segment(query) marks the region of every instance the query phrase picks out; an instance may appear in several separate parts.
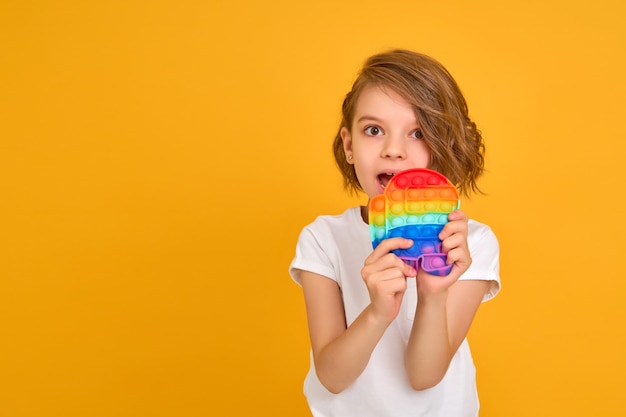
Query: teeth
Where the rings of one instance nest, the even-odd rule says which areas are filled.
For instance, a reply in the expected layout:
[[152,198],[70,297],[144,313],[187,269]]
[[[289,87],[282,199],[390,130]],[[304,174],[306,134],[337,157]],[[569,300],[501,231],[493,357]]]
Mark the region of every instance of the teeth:
[[379,174],[378,179],[380,183],[383,187],[386,187],[394,176],[394,174],[390,172],[386,172],[388,173],[383,173]]

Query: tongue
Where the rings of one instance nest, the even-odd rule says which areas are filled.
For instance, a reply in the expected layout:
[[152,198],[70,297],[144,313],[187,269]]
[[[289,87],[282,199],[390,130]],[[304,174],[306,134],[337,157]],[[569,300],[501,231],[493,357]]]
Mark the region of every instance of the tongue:
[[379,180],[383,187],[386,187],[392,177],[392,175],[386,174],[381,174],[378,176]]

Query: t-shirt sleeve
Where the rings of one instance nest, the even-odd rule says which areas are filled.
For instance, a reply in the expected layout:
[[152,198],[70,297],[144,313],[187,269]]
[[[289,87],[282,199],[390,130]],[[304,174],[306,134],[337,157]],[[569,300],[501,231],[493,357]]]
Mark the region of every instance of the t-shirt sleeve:
[[499,269],[499,244],[497,238],[489,226],[475,222],[470,225],[470,230],[468,242],[470,252],[472,259],[472,263],[469,268],[459,279],[464,280],[484,280],[491,281],[488,291],[483,298],[483,302],[487,301],[496,296],[499,292],[501,288]]
[[293,280],[297,283],[301,285],[300,274],[301,271],[309,271],[329,278],[335,281],[337,280],[334,269],[330,260],[320,241],[323,237],[319,233],[315,233],[312,226],[307,226],[301,232],[296,245],[296,254],[289,267],[289,272]]

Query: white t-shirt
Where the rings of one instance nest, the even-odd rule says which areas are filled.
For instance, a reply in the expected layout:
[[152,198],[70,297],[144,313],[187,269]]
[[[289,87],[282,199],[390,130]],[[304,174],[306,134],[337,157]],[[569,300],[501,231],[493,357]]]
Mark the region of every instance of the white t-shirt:
[[[478,415],[479,404],[476,386],[475,370],[468,343],[464,340],[453,358],[446,374],[441,382],[433,388],[417,392],[410,387],[404,364],[404,352],[412,326],[417,300],[415,279],[407,279],[408,284],[398,316],[388,328],[374,350],[364,371],[351,385],[339,394],[333,394],[324,388],[316,376],[312,353],[310,357],[311,365],[303,389],[314,417],[348,416],[369,417],[437,416],[446,417],[474,417]],[[299,271],[305,270],[327,277],[337,282],[341,290],[348,327],[370,302],[368,292],[360,274],[365,259],[372,251],[369,227],[361,218],[359,207],[354,207],[337,216],[321,216],[302,230],[296,248],[296,255],[289,268],[292,278],[300,284]],[[482,301],[493,298],[500,290],[498,241],[489,227],[470,219],[469,224],[468,242],[472,260],[471,267],[458,279],[465,280],[488,280],[492,282]]]

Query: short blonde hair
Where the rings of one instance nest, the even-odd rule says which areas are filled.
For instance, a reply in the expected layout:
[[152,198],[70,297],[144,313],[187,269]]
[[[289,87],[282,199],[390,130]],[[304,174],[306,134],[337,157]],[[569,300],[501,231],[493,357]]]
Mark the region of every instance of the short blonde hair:
[[373,85],[389,88],[412,105],[430,151],[430,168],[442,173],[454,183],[462,194],[469,196],[471,192],[480,191],[477,185],[477,180],[484,170],[484,145],[481,133],[469,117],[467,104],[456,82],[444,66],[430,56],[407,50],[396,49],[371,56],[365,63],[342,105],[342,120],[333,144],[335,160],[343,176],[344,186],[349,192],[356,193],[363,190],[357,179],[354,166],[347,162],[340,133],[342,128],[351,129],[357,101],[364,88]]

